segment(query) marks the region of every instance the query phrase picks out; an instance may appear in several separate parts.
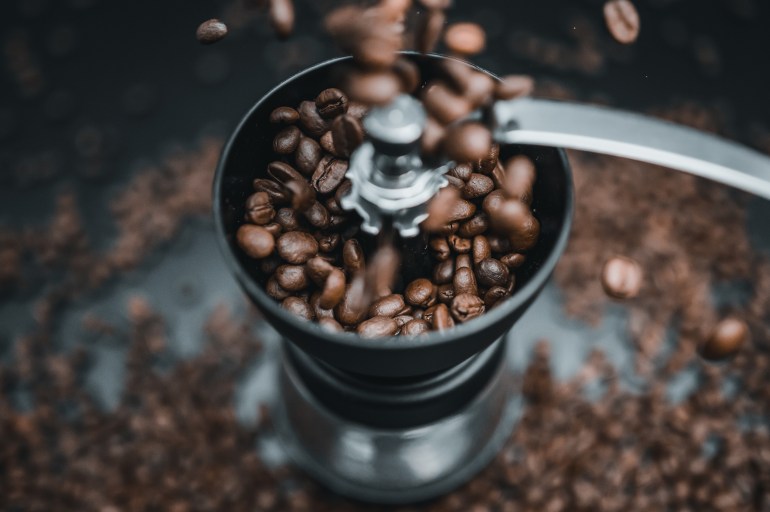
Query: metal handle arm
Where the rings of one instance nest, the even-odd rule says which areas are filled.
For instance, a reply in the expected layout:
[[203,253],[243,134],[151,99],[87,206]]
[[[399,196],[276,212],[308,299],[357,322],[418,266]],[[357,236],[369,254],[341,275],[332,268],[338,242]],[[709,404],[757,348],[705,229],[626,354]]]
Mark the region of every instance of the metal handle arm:
[[770,158],[746,147],[719,137],[669,122],[610,108],[531,98],[523,98],[494,103],[491,112],[495,139],[501,143],[544,145],[582,150],[618,156],[668,167],[710,179],[770,199]]

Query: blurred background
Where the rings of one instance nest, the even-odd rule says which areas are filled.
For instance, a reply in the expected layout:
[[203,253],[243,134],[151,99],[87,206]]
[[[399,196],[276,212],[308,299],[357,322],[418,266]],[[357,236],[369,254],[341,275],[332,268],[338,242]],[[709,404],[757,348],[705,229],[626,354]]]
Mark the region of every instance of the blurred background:
[[[264,93],[297,71],[339,54],[321,28],[322,15],[340,2],[297,0],[295,35],[283,42],[275,38],[265,13],[237,1],[6,0],[0,22],[0,361],[0,507],[4,510],[339,510],[359,506],[329,495],[282,465],[284,458],[269,429],[265,405],[272,399],[276,337],[246,302],[220,257],[210,216],[210,183],[222,143],[241,117]],[[524,381],[536,341],[550,341],[550,368],[561,383],[578,374],[592,349],[602,349],[628,396],[661,397],[661,418],[677,418],[676,405],[715,382],[761,389],[766,356],[761,324],[770,277],[761,273],[770,244],[769,203],[653,168],[572,154],[578,185],[578,213],[573,241],[555,279],[514,330],[512,358]],[[770,152],[770,73],[763,50],[770,45],[770,4],[757,0],[637,0],[642,32],[635,45],[619,46],[606,31],[600,0],[529,2],[455,0],[448,21],[475,21],[487,30],[487,49],[473,61],[496,74],[533,74],[537,95],[595,102],[676,119]],[[676,492],[689,507],[703,502],[718,510],[769,509],[770,459],[762,397],[748,392],[746,409],[705,409],[696,402],[688,414],[726,418],[712,452],[705,460],[720,468],[712,454],[743,453],[734,476],[715,483],[690,468],[685,452],[671,451],[683,476],[657,475],[667,497],[646,492],[637,473],[615,484],[580,470],[586,456],[578,441],[568,439],[562,459],[582,460],[569,470],[526,465],[509,449],[484,475],[434,507],[512,510],[519,505],[541,510],[681,509]],[[752,351],[712,369],[693,356],[699,330],[681,321],[709,326],[725,309],[754,315]],[[639,258],[651,280],[641,298],[630,305],[611,303],[602,294],[597,277],[603,260],[614,252]],[[617,420],[640,454],[666,451],[669,429],[656,430],[654,439],[631,431],[644,413],[592,412],[593,421]],[[231,33],[215,46],[203,46],[194,39],[198,24],[215,16],[227,23]],[[664,211],[660,251],[646,258],[652,234],[637,218]],[[578,480],[594,484],[600,497],[626,487],[627,501],[609,504],[582,492]],[[539,430],[545,446],[558,436],[525,415],[519,436]],[[574,403],[585,394],[566,387],[552,398]],[[552,505],[548,489],[565,489],[560,504]],[[554,404],[537,393],[528,395],[533,406]],[[658,275],[671,269],[687,276],[679,280]],[[754,445],[763,458],[752,460],[745,447]],[[717,499],[729,489],[738,489],[733,501]],[[603,475],[625,472],[621,467],[603,467]],[[505,477],[511,465],[528,470]],[[697,496],[698,484],[714,491]],[[542,496],[526,494],[539,484]],[[528,437],[511,441],[526,448]],[[645,492],[654,497],[633,505]],[[621,457],[610,449],[607,461]],[[666,365],[678,353],[677,365]]]

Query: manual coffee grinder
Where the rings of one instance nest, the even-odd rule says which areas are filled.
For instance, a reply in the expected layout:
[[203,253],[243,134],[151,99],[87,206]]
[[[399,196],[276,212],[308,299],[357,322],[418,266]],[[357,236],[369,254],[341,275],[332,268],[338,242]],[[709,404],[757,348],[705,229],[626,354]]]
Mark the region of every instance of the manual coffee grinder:
[[[225,258],[243,288],[283,339],[278,398],[273,410],[277,431],[291,459],[311,476],[338,493],[364,501],[394,504],[420,501],[440,496],[465,482],[492,460],[514,427],[519,405],[506,358],[507,333],[544,287],[566,245],[573,214],[572,179],[564,148],[580,149],[636,159],[695,174],[770,198],[770,159],[747,148],[698,131],[634,114],[599,107],[527,98],[499,102],[473,116],[487,122],[501,148],[501,159],[524,153],[536,163],[538,173],[531,207],[541,224],[540,238],[517,277],[518,290],[501,304],[469,323],[416,338],[362,339],[351,333],[331,333],[310,322],[299,321],[265,293],[258,267],[239,250],[235,238],[254,179],[263,175],[272,153],[272,141],[278,129],[268,123],[269,113],[278,106],[294,105],[326,88],[338,86],[337,77],[349,61],[348,57],[319,64],[292,77],[265,95],[244,117],[224,149],[214,182],[214,215]],[[419,100],[401,95],[389,105],[373,109],[364,120],[367,140],[351,157],[348,176],[353,185],[342,206],[360,213],[362,230],[376,235],[386,221],[405,238],[418,234],[428,200],[447,182],[443,175],[450,165],[425,166],[417,154],[425,116]],[[418,65],[425,83],[435,76],[445,56],[404,54]]]

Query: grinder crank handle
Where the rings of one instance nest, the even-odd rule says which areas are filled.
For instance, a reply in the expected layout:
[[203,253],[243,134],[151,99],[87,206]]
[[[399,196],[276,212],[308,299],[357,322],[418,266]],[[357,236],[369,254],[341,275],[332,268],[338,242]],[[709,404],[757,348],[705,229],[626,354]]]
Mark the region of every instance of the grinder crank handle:
[[627,158],[663,166],[706,178],[770,199],[770,158],[744,146],[710,134],[669,122],[629,112],[596,106],[531,98],[495,102],[490,112],[494,138],[498,143],[543,145],[582,150]]

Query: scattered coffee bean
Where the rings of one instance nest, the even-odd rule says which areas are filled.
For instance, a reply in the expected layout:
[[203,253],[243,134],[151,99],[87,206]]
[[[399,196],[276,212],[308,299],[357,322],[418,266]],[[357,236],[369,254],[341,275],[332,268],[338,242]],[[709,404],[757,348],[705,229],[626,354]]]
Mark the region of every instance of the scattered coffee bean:
[[486,42],[486,35],[483,29],[477,24],[464,22],[465,23],[455,23],[447,27],[444,37],[444,43],[451,52],[466,56],[474,55],[479,53],[484,49]]
[[346,95],[338,89],[334,88],[324,89],[316,98],[315,103],[317,110],[321,116],[326,119],[332,119],[347,112],[348,105],[349,101]]
[[203,44],[212,44],[222,39],[227,35],[228,29],[226,25],[215,17],[214,19],[210,19],[200,24],[196,32],[196,36],[199,42]]
[[605,3],[603,10],[606,24],[613,38],[620,43],[625,44],[631,44],[638,38],[640,27],[640,21],[638,13],[633,3],[629,0],[610,0]]
[[248,224],[244,224],[237,230],[237,239],[239,247],[251,257],[258,259],[265,258],[271,254],[275,246],[275,241],[272,235],[262,227]]
[[318,244],[314,237],[310,234],[296,231],[292,231],[284,234],[279,238],[276,245],[278,253],[285,261],[296,265],[303,264],[318,253]]
[[602,285],[606,293],[611,297],[618,299],[627,299],[636,297],[641,289],[643,282],[643,273],[641,268],[637,262],[629,258],[618,256],[608,260],[604,265],[602,271]]

